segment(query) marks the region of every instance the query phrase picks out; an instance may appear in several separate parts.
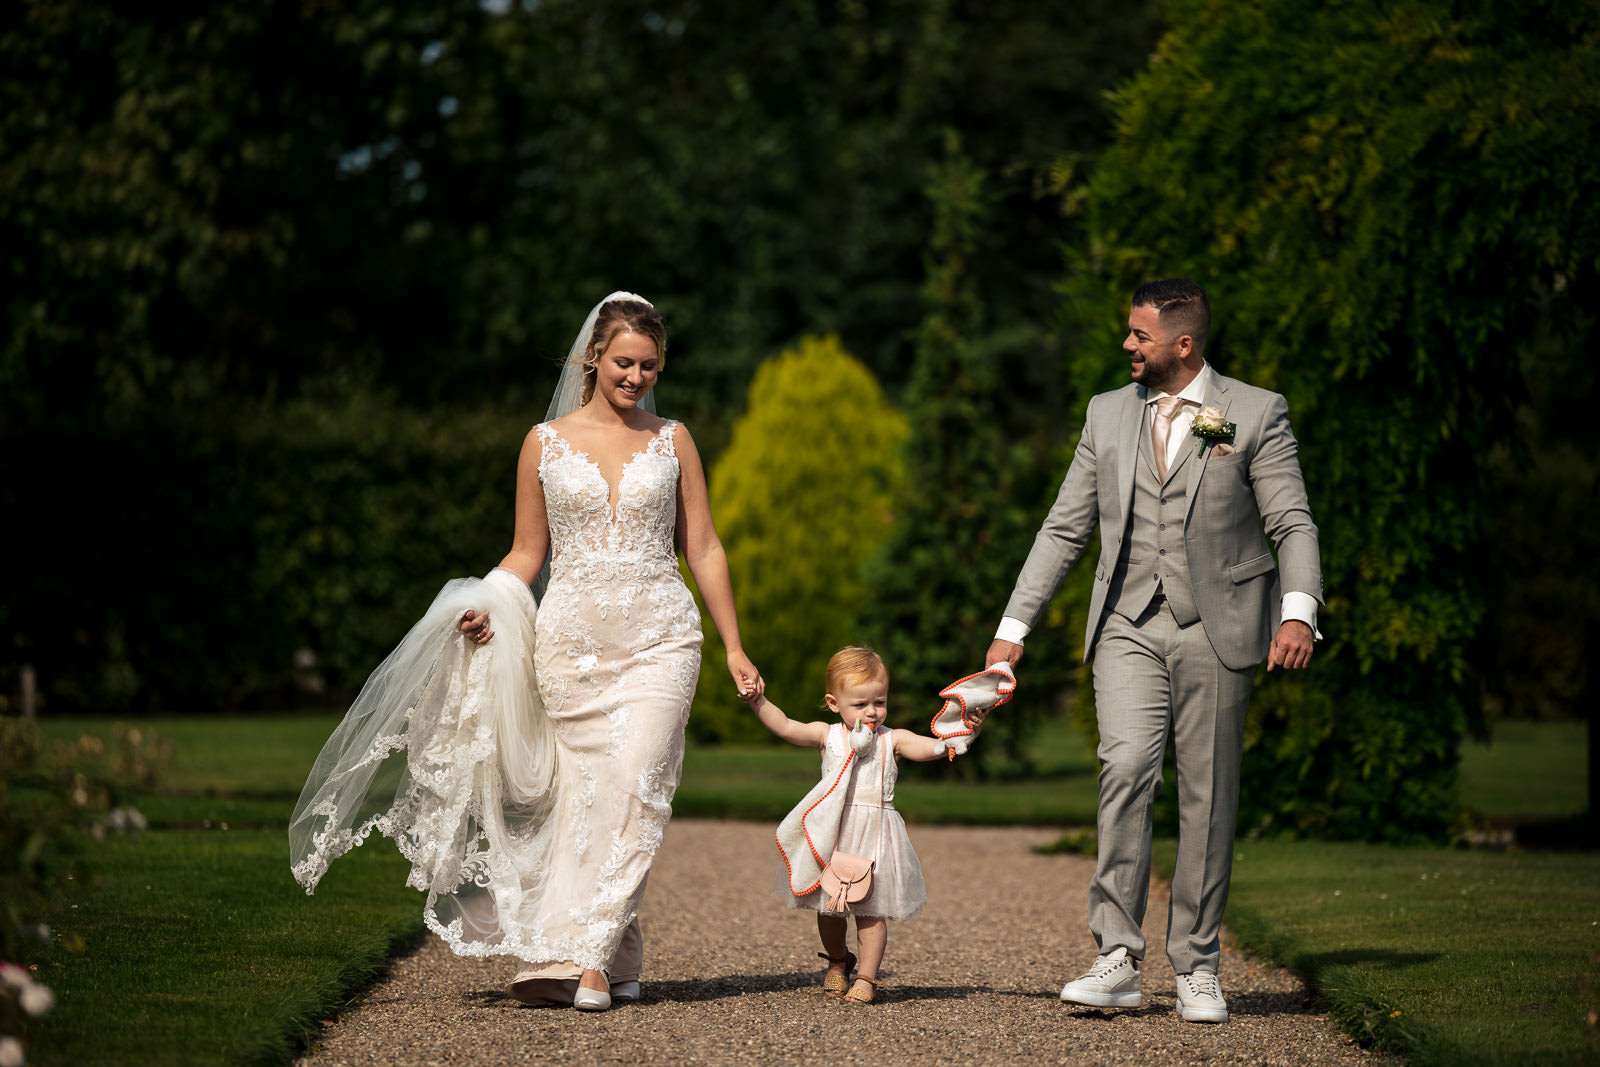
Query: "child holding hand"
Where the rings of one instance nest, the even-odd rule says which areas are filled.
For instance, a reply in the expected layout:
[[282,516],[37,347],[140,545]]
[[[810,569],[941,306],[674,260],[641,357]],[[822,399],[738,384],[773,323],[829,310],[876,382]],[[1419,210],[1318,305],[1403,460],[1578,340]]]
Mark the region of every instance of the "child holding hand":
[[[879,985],[878,974],[887,945],[887,919],[910,919],[920,912],[927,898],[923,874],[901,816],[892,807],[898,757],[927,762],[946,756],[946,742],[886,725],[889,673],[880,655],[865,647],[848,647],[832,656],[826,672],[826,704],[841,721],[794,721],[762,694],[745,697],[766,728],[787,742],[818,749],[822,763],[822,781],[779,829],[778,840],[785,861],[773,890],[792,907],[817,910],[819,933],[829,965],[822,985],[825,992],[855,1003],[872,1003]],[[864,900],[829,911],[839,903],[820,890],[820,866],[829,856],[813,854],[830,837],[836,850],[874,860],[871,894]],[[858,958],[847,950],[847,913],[855,914],[859,967],[854,984],[847,982]],[[831,821],[838,814],[837,833]]]

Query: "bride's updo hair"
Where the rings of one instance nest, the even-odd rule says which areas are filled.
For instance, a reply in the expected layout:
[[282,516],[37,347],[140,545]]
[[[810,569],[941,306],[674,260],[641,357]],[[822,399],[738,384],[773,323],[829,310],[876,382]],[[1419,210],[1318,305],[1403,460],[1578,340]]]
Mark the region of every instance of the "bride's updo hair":
[[589,343],[583,358],[583,384],[581,404],[587,404],[594,394],[598,362],[615,337],[629,332],[647,336],[654,344],[658,360],[658,370],[664,366],[666,338],[663,320],[654,307],[641,301],[619,299],[606,302],[598,313]]
[[826,693],[838,695],[844,686],[864,682],[882,680],[886,685],[889,680],[889,672],[883,659],[873,649],[863,646],[851,646],[843,649],[833,655],[828,663],[826,673]]

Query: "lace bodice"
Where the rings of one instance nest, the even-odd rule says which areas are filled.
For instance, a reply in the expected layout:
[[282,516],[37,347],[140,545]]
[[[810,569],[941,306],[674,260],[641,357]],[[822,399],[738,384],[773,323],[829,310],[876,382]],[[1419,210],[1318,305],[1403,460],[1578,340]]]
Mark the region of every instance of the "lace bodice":
[[615,510],[610,503],[611,489],[597,463],[585,452],[577,450],[549,423],[537,426],[542,446],[539,474],[544,491],[553,558],[552,581],[578,569],[595,578],[615,571],[628,575],[658,572],[662,567],[675,568],[674,534],[679,466],[675,451],[675,422],[669,421],[621,467]]

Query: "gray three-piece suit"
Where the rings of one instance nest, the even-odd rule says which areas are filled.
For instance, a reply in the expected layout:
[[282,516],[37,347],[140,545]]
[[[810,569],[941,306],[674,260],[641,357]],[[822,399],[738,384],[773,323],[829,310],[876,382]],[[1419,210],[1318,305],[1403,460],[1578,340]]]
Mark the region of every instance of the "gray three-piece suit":
[[1253,677],[1279,623],[1281,590],[1300,591],[1322,601],[1318,544],[1283,397],[1212,372],[1204,400],[1237,426],[1233,439],[1207,446],[1186,436],[1164,482],[1158,479],[1151,445],[1152,396],[1137,383],[1093,398],[1074,459],[1018,579],[1005,615],[1032,626],[1099,526],[1103,546],[1094,581],[1084,653],[1093,663],[1101,760],[1097,871],[1089,893],[1089,921],[1102,954],[1124,946],[1136,960],[1144,957],[1143,919],[1150,871],[1151,808],[1160,788],[1162,756],[1170,726],[1177,762],[1180,839],[1169,910],[1168,954],[1176,973],[1218,969],[1220,927],[1230,882],[1243,730]]

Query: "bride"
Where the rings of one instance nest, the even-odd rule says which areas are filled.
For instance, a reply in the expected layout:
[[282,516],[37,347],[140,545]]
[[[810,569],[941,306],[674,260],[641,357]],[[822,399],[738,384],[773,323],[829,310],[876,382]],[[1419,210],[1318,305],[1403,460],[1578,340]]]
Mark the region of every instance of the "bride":
[[[740,694],[761,693],[765,683],[742,650],[725,555],[712,522],[702,464],[687,429],[652,413],[649,393],[664,365],[665,329],[653,305],[633,294],[617,291],[594,307],[570,350],[548,419],[527,434],[519,461],[513,548],[486,578],[454,580],[372,676],[317,760],[290,822],[292,871],[309,894],[334,860],[377,831],[391,837],[412,865],[407,884],[426,892],[425,922],[460,955],[509,955],[527,963],[510,986],[518,1000],[606,1011],[613,1000],[637,999],[642,945],[636,916],[651,862],[662,842],[682,764],[685,726],[698,675],[702,640],[698,610],[676,567],[674,531],[725,646],[728,669]],[[531,588],[548,561],[548,585],[538,603]]]

